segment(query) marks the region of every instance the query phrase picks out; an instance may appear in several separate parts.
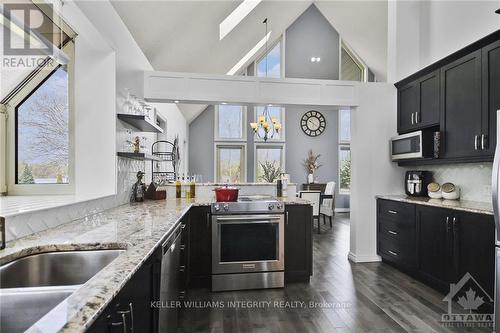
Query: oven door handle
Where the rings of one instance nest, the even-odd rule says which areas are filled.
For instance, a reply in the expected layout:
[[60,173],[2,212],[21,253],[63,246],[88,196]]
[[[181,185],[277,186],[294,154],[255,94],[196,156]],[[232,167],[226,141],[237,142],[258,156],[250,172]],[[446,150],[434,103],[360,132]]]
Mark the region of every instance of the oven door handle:
[[217,221],[260,221],[275,220],[279,220],[283,217],[279,216],[262,215],[260,216],[248,216],[228,217],[216,217]]

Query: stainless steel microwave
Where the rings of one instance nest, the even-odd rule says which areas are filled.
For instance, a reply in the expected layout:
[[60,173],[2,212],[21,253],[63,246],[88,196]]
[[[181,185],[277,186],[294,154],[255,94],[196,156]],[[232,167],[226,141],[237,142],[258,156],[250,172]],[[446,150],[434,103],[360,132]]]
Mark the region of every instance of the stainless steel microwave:
[[440,132],[438,132],[427,130],[422,130],[396,136],[391,139],[391,156],[393,161],[428,158],[439,157],[440,136]]

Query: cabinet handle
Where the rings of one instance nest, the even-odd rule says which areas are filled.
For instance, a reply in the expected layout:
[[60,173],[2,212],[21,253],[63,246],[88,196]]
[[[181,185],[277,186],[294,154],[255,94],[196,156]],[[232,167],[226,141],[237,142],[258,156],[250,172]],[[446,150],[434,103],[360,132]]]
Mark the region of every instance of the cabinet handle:
[[458,230],[457,220],[456,217],[453,217],[452,226],[453,224],[453,231],[455,234]]
[[179,268],[180,273],[181,272],[185,272],[185,267],[186,269],[185,265],[181,265]]
[[394,256],[398,256],[398,253],[388,250],[388,254],[389,253]]
[[419,112],[415,112],[415,123],[418,124],[419,122]]
[[286,216],[285,217],[286,225],[288,225],[289,221],[288,223],[289,217],[289,213],[287,210],[285,214]]
[[483,134],[481,136],[481,149],[484,150],[486,149],[486,136],[487,135]]
[[446,231],[449,232],[451,230],[450,221],[449,222],[450,218],[448,217],[446,217]]
[[123,330],[124,333],[128,333],[128,331],[126,323],[126,314],[124,313],[122,313]]
[[133,304],[131,303],[129,303],[130,314],[131,320],[131,327],[130,332],[133,333],[134,331],[134,317]]
[[412,113],[411,116],[411,123],[413,126],[414,122],[414,113]]
[[478,142],[479,136],[477,135],[475,135],[474,140],[474,144],[475,150],[478,150]]
[[210,215],[211,214],[207,213],[206,218],[207,229],[211,228],[210,227]]
[[183,291],[180,291],[179,293],[179,297],[178,298],[182,300],[185,298],[185,293],[187,292]]
[[398,233],[394,231],[390,230],[388,230],[388,233],[395,235],[398,235]]
[[398,214],[398,212],[393,210],[388,210],[388,213],[393,214]]

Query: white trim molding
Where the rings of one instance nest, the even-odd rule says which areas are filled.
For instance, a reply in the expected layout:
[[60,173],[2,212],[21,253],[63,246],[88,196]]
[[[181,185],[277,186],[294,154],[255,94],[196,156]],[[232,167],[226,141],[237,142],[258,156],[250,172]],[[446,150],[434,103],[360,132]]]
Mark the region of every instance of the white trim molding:
[[358,96],[359,82],[349,81],[284,78],[263,78],[248,76],[235,76],[197,73],[168,72],[154,71],[144,71],[143,76],[144,84],[143,97],[150,102],[165,102],[169,103],[178,100],[184,103],[207,104],[219,104],[224,101],[229,104],[256,105],[274,104],[282,106],[293,105],[316,106],[356,106],[358,102]]
[[349,252],[348,257],[348,259],[352,262],[357,263],[374,262],[378,262],[382,261],[381,257],[377,255],[357,255],[352,252]]

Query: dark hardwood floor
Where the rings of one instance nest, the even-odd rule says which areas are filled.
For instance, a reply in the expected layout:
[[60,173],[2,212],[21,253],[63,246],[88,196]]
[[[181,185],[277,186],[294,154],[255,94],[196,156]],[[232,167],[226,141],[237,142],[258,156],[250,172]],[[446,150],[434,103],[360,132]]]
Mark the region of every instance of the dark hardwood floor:
[[349,217],[345,214],[337,214],[331,230],[328,224],[322,226],[321,234],[314,233],[314,264],[313,275],[310,284],[289,284],[283,289],[211,293],[205,289],[189,291],[187,301],[197,302],[189,308],[181,309],[179,332],[222,332],[226,333],[245,332],[354,332],[358,333],[373,332],[489,332],[492,330],[466,327],[445,327],[440,322],[442,313],[446,313],[447,309],[444,296],[414,279],[384,263],[371,263],[355,264],[348,261],[347,256],[349,248]]

